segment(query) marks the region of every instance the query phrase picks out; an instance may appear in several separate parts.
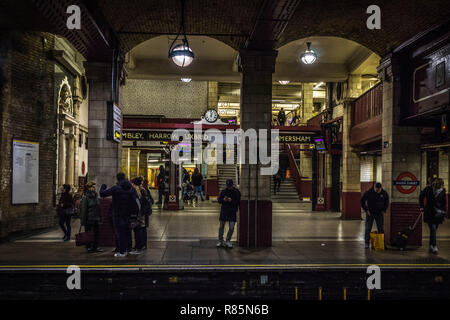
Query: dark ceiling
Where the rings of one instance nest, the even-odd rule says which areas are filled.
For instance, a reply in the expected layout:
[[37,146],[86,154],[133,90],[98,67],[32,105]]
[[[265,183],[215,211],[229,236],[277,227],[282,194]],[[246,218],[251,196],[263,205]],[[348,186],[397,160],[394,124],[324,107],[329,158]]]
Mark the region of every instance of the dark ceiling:
[[[337,36],[358,42],[383,57],[392,49],[417,34],[437,24],[448,21],[450,16],[450,8],[448,0],[299,0],[272,0],[273,3],[299,3],[274,47],[277,48],[292,41],[311,36]],[[98,40],[98,36],[90,36],[79,33],[71,39],[63,22],[65,15],[64,8],[69,4],[80,4],[90,13],[86,23],[90,33],[98,29],[103,31],[110,28],[117,35],[124,53],[142,42],[158,35],[177,32],[181,18],[181,0],[30,0],[0,0],[0,29],[26,28],[41,31],[51,31],[67,37],[83,53],[89,55],[96,48],[95,44],[83,44],[82,42]],[[242,48],[255,26],[259,11],[268,0],[186,0],[186,30],[188,34],[208,35],[225,43],[237,50]],[[370,4],[377,4],[381,9],[381,30],[369,30],[366,26],[367,15],[366,10]],[[106,40],[111,40],[111,36],[106,32]],[[92,47],[83,49],[83,45]]]

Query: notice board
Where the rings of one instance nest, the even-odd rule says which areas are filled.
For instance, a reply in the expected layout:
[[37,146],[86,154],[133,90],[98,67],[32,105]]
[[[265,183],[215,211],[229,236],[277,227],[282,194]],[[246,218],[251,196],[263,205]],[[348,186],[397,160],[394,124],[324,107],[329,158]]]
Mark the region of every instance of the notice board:
[[40,143],[13,139],[12,178],[12,204],[33,204],[39,202],[39,144]]

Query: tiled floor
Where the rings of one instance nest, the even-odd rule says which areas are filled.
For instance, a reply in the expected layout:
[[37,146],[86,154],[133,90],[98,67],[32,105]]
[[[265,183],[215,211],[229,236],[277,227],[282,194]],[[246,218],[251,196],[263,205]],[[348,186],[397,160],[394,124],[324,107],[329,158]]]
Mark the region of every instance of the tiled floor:
[[[362,238],[364,230],[364,221],[344,221],[339,218],[340,214],[331,212],[313,212],[309,210],[310,204],[274,204],[273,217],[273,246],[269,248],[242,248],[236,245],[233,249],[216,248],[219,208],[218,204],[203,202],[197,207],[186,207],[185,210],[172,212],[155,209],[150,219],[148,250],[139,256],[129,256],[124,259],[114,259],[111,252],[112,248],[107,248],[103,253],[87,254],[84,248],[75,247],[73,240],[65,243],[61,241],[61,230],[52,231],[0,245],[0,265],[49,264],[87,264],[91,265],[128,264],[137,264],[141,265],[158,264],[232,265],[265,264],[365,264],[373,263],[384,264],[448,264],[450,259],[450,226],[448,222],[440,226],[438,241],[440,252],[438,256],[428,254],[426,245],[428,234],[427,228],[423,228],[424,246],[416,250],[410,250],[402,252],[390,250],[379,252],[364,249]],[[75,219],[72,233],[78,230],[79,224]],[[235,233],[232,241],[237,241]]]

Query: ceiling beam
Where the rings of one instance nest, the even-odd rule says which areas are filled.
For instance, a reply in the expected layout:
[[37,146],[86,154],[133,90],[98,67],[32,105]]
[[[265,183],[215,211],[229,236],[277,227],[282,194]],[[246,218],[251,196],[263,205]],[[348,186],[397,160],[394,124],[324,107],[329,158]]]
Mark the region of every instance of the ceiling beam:
[[244,49],[261,50],[272,50],[276,48],[277,43],[301,0],[264,0],[260,10],[251,34],[245,43]]

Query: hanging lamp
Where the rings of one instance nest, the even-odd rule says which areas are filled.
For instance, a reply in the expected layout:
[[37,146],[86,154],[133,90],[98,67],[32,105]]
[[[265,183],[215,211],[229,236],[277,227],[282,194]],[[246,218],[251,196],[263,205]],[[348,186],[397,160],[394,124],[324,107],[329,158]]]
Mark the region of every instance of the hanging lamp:
[[[180,28],[178,33],[176,37],[170,46],[168,55],[177,66],[181,67],[185,67],[189,66],[192,62],[194,58],[194,54],[192,50],[189,46],[188,40],[186,36],[184,21],[185,7],[185,0],[181,0],[182,4],[182,16]],[[181,44],[175,45],[181,35]]]

